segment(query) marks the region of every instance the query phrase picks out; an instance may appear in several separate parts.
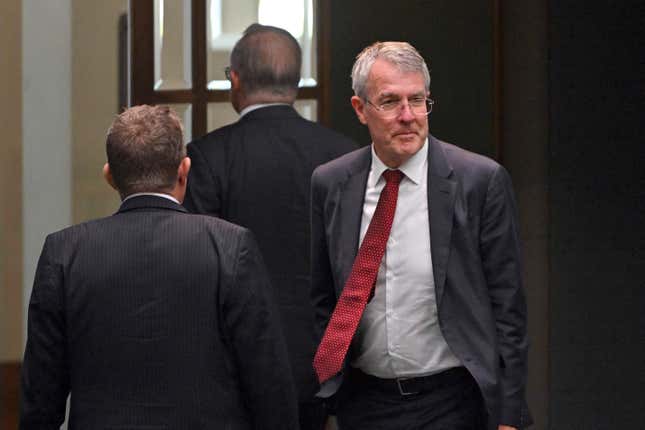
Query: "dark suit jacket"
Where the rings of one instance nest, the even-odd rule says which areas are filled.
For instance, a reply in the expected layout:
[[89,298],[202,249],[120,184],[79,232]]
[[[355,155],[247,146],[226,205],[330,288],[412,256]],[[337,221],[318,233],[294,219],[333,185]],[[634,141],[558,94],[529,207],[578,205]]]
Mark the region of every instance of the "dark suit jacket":
[[[428,136],[428,199],[432,260],[439,318],[443,335],[452,350],[477,380],[486,402],[491,430],[501,423],[523,427],[530,422],[524,398],[527,364],[526,306],[521,279],[520,248],[515,204],[510,180],[506,171],[493,161]],[[366,147],[319,167],[314,173],[312,180],[312,266],[313,298],[316,309],[317,334],[321,337],[350,271],[358,248],[361,217],[366,183],[371,164],[370,147]]]
[[248,230],[211,217],[188,215],[183,207],[161,197],[141,196],[126,200],[115,215],[64,229],[47,237],[38,265],[28,313],[28,338],[22,372],[21,429],[58,429],[64,418],[66,397],[71,389],[70,429],[256,429],[297,428],[297,411],[284,342],[270,296],[269,283],[256,243]]
[[275,292],[300,399],[307,400],[317,391],[318,386],[311,363],[316,346],[313,334],[313,309],[310,301],[309,228],[310,178],[315,167],[357,148],[353,142],[339,134],[303,118],[290,106],[280,105],[251,111],[237,122],[214,131],[188,145],[188,153],[192,162],[185,205],[190,211],[217,216],[250,229],[255,235],[267,265]]

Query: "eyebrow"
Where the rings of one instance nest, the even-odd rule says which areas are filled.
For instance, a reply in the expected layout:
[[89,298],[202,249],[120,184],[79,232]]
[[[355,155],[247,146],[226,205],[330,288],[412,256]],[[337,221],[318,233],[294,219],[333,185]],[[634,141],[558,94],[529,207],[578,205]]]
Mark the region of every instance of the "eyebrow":
[[[398,99],[405,97],[405,95],[403,95],[391,92],[384,92],[379,95],[378,95],[377,99],[381,100],[387,98],[400,98]],[[412,93],[407,95],[407,98],[423,97],[427,96],[425,91],[417,91],[419,92]]]

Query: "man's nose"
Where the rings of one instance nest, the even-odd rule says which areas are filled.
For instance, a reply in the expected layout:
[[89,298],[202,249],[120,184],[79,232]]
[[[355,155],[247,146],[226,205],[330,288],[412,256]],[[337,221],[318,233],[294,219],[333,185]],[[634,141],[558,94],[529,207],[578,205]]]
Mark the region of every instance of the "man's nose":
[[404,102],[400,108],[399,115],[399,120],[405,122],[410,122],[414,120],[415,116],[409,103],[408,102]]

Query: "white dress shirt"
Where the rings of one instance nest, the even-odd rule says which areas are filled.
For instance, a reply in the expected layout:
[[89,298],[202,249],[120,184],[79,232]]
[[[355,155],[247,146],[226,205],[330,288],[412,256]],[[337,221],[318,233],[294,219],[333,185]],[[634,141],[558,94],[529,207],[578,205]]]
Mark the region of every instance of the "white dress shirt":
[[240,110],[239,117],[240,119],[247,114],[255,110],[266,107],[274,106],[278,106],[282,105],[286,106],[290,106],[290,104],[286,103],[264,103],[260,104],[256,104],[250,105],[245,108],[241,111]]
[[[384,257],[379,269],[373,298],[366,306],[352,345],[351,365],[368,374],[382,378],[424,376],[462,365],[447,344],[440,329],[438,320],[431,254],[427,187],[428,153],[427,139],[422,148],[399,168],[404,175],[400,184],[396,210]],[[388,167],[378,158],[372,146],[372,163],[367,182],[361,222],[360,241],[364,238],[385,182],[382,174]]]
[[171,195],[163,193],[147,192],[141,192],[139,193],[135,193],[128,195],[124,200],[123,198],[123,202],[130,199],[135,197],[147,195],[150,196],[155,196],[165,198],[174,202],[178,204],[181,204],[176,198]]

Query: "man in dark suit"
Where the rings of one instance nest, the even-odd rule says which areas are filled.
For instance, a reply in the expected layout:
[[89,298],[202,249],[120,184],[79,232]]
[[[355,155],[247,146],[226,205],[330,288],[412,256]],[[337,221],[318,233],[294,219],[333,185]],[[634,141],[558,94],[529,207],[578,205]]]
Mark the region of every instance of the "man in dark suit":
[[360,122],[368,126],[373,144],[317,168],[312,177],[312,283],[318,333],[323,337],[313,362],[322,384],[320,396],[336,395],[340,430],[373,428],[384,429],[444,429],[448,430],[517,429],[531,424],[524,398],[527,364],[526,304],[522,288],[519,235],[511,182],[505,169],[492,160],[438,140],[428,133],[428,116],[432,108],[429,89],[430,79],[425,61],[411,45],[401,42],[379,42],[367,48],[357,57],[352,73],[354,96],[350,99]]
[[310,300],[309,251],[309,224],[310,176],[316,166],[357,148],[350,140],[300,116],[293,108],[300,78],[301,52],[297,42],[288,32],[278,28],[254,24],[248,28],[231,53],[231,66],[227,73],[231,83],[231,103],[241,117],[237,122],[216,130],[187,145],[192,166],[185,205],[190,211],[217,216],[248,228],[255,234],[268,268],[277,299],[299,397],[301,429],[321,429],[326,415],[320,402],[313,399],[318,386],[311,363],[316,346],[313,333],[313,309]]
[[181,124],[177,116],[166,107],[138,106],[118,115],[107,134],[105,176],[124,201],[115,215],[74,226],[47,236],[38,265],[28,313],[28,337],[22,372],[21,429],[58,429],[64,419],[66,398],[71,391],[70,429],[297,429],[297,418],[294,389],[282,332],[272,304],[269,281],[256,244],[249,230],[211,217],[191,215],[181,206],[191,160],[185,156]]

